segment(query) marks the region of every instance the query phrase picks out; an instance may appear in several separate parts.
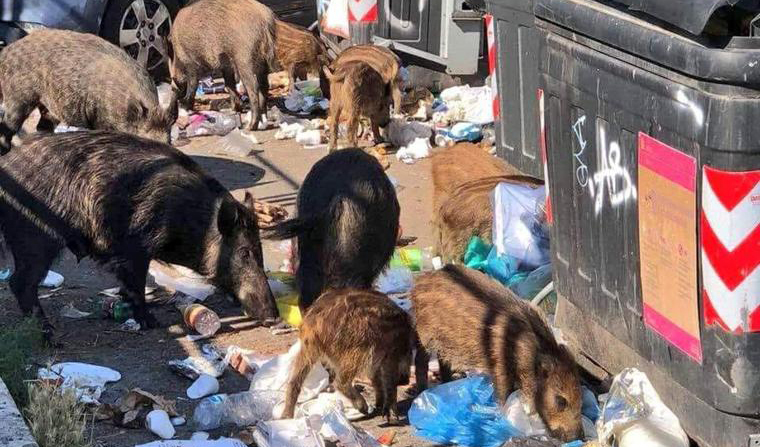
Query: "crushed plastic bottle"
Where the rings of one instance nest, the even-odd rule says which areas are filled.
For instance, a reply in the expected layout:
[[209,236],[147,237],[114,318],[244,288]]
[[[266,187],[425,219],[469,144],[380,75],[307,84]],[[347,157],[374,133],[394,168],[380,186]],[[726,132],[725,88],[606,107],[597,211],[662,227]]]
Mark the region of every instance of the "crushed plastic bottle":
[[284,393],[280,391],[261,391],[257,390],[232,394],[219,394],[203,399],[196,407],[193,418],[196,430],[213,430],[223,425],[232,424],[239,426],[249,426],[261,421],[267,421],[273,419],[273,413],[277,404],[283,401]]

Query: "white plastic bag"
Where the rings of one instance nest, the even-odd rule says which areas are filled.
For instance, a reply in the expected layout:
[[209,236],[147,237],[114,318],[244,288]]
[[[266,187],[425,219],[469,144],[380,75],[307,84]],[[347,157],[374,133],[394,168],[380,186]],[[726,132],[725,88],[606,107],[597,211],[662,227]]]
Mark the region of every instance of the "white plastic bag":
[[429,156],[431,147],[429,138],[416,138],[413,142],[399,149],[396,154],[397,159],[407,164],[411,164],[415,162],[415,160],[425,158]]
[[328,33],[340,36],[347,39],[350,38],[348,11],[348,4],[347,0],[331,0],[329,5],[322,18],[322,31]]
[[75,391],[78,401],[87,404],[99,404],[98,400],[105,386],[109,382],[115,382],[121,380],[121,374],[113,369],[96,365],[74,362],[65,362],[53,365],[49,368],[40,368],[38,371],[38,378],[48,380],[52,380],[63,379],[62,388],[70,388]]
[[493,216],[492,240],[499,256],[509,255],[519,261],[521,269],[530,270],[550,262],[549,241],[547,229],[545,225],[546,219],[544,206],[545,200],[545,186],[535,188],[526,185],[507,183],[499,183],[494,190],[491,197]]
[[600,444],[604,446],[631,447],[639,446],[656,447],[689,447],[689,441],[677,417],[662,401],[644,373],[634,368],[627,368],[616,376],[610,389],[609,396],[603,408],[597,424]]
[[492,106],[492,95],[490,86],[475,87],[465,86],[457,86],[446,89],[441,92],[440,97],[446,104],[451,112],[448,115],[450,121],[466,121],[481,125],[491,123],[494,121]]
[[[287,353],[277,356],[263,364],[260,367],[254,375],[251,382],[250,390],[266,390],[285,391],[289,378],[291,367],[301,347],[300,340],[289,349]],[[302,388],[298,401],[303,402],[313,399],[329,385],[329,375],[322,365],[319,364],[314,366],[304,382]]]

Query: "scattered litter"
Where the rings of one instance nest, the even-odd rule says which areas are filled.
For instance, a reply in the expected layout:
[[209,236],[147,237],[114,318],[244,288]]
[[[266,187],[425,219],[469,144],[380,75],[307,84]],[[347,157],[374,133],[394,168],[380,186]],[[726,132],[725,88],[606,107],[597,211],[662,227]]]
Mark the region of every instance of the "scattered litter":
[[[408,414],[410,423],[416,428],[416,434],[439,443],[491,447],[499,446],[512,437],[537,437],[548,436],[547,429],[537,413],[528,411],[528,406],[521,399],[521,391],[517,390],[509,396],[503,408],[496,402],[493,385],[489,376],[476,375],[467,378],[443,384],[422,393],[414,400]],[[584,388],[583,425],[586,438],[596,438],[593,418],[599,411],[592,393]],[[591,394],[591,400],[587,401],[587,393]]]
[[12,272],[10,268],[6,268],[0,271],[0,280],[5,281],[9,279],[11,275]]
[[215,377],[220,377],[223,373],[227,366],[225,359],[213,346],[207,344],[202,347],[202,356],[192,356],[182,360],[170,360],[168,363],[169,369],[181,376],[195,380],[202,374],[206,374]]
[[203,111],[189,116],[189,122],[185,130],[185,134],[188,138],[192,137],[213,135],[224,136],[241,126],[240,114],[233,112],[224,113],[215,111]]
[[84,312],[76,309],[72,303],[68,303],[61,309],[60,314],[63,317],[73,319],[79,319],[87,317],[91,315],[91,312]]
[[178,426],[182,426],[186,424],[186,419],[183,417],[172,417],[171,420],[172,425],[176,427]]
[[515,259],[521,269],[533,269],[550,262],[550,249],[548,229],[546,222],[545,203],[545,186],[540,186],[535,188],[527,185],[501,182],[497,185],[492,194],[491,199],[493,214],[492,240],[499,256],[508,255]]
[[215,394],[219,391],[219,382],[215,377],[205,374],[201,374],[186,391],[187,397],[191,399],[199,399],[210,395]]
[[170,420],[169,416],[165,410],[154,410],[146,415],[146,428],[158,436],[163,439],[170,439],[174,437],[176,433],[175,429]]
[[381,434],[377,439],[377,440],[381,445],[386,446],[391,446],[395,440],[396,432],[395,430],[388,430]]
[[86,130],[85,128],[78,127],[74,126],[70,126],[65,124],[58,124],[54,130],[54,133],[65,133]]
[[195,303],[185,306],[177,306],[182,313],[184,322],[187,327],[196,331],[197,333],[205,338],[213,336],[221,327],[221,321],[218,315],[212,310],[201,304]]
[[59,287],[63,284],[64,280],[63,276],[49,269],[46,276],[43,280],[40,285],[47,288],[55,288]]
[[260,200],[254,200],[254,210],[257,217],[257,220],[260,227],[265,228],[269,226],[282,221],[290,215],[284,207],[278,205],[274,205]]
[[59,287],[51,289],[49,293],[41,294],[40,294],[38,298],[41,299],[46,299],[59,296],[63,296],[64,294],[62,291],[62,287]]
[[432,265],[434,270],[439,270],[443,268],[443,262],[441,257],[440,256],[436,256],[431,259]]
[[253,435],[255,443],[258,447],[325,447],[324,441],[321,439],[316,431],[310,427],[306,419],[289,419],[264,422],[257,424],[254,430]]
[[419,138],[424,138],[429,139],[432,135],[432,131],[431,126],[417,122],[409,122],[399,119],[392,119],[386,128],[384,138],[387,142],[396,147],[400,147],[407,146]]
[[390,261],[389,266],[393,268],[398,267],[405,267],[414,272],[422,271],[422,261],[423,257],[422,252],[419,248],[409,248],[397,248],[394,252],[393,256]]
[[237,346],[232,345],[227,348],[227,353],[225,357],[225,361],[229,366],[231,368],[250,380],[252,379],[255,373],[261,365],[270,359],[270,357],[263,357],[250,350],[243,349]]
[[342,401],[324,409],[327,410],[321,414],[322,418],[322,425],[319,433],[328,441],[333,442],[346,447],[380,447],[378,441],[363,430],[352,426],[344,414]]
[[331,393],[323,392],[318,395],[317,398],[304,402],[296,407],[295,416],[308,418],[316,415],[320,416],[325,414],[332,408],[336,406],[343,409],[343,413],[347,420],[351,421],[365,418],[366,416],[356,409],[348,398],[336,391]]
[[308,146],[320,145],[323,141],[322,134],[319,130],[302,130],[296,134],[295,139],[297,143]]
[[164,288],[182,292],[203,302],[207,297],[215,292],[215,287],[207,282],[206,278],[184,267],[180,266],[151,261],[149,271],[150,275],[154,277],[155,283]]
[[192,434],[190,439],[193,440],[199,441],[203,441],[209,439],[210,435],[209,433],[201,431],[197,431]]
[[298,328],[294,327],[287,327],[285,328],[272,328],[271,332],[273,336],[274,335],[283,335],[295,332],[299,331],[298,330]]
[[412,164],[418,159],[427,158],[430,154],[431,145],[428,138],[417,138],[410,144],[399,149],[396,154],[397,159],[407,164]]
[[225,93],[225,82],[221,79],[215,79],[212,77],[207,77],[198,81],[198,86],[196,90],[196,95],[214,94]]
[[597,424],[600,444],[604,447],[614,446],[623,447],[645,446],[660,447],[685,447],[689,445],[689,441],[681,426],[677,417],[663,402],[645,374],[634,368],[627,368],[615,377]]
[[306,128],[302,123],[298,122],[294,122],[292,123],[280,123],[280,129],[275,133],[274,138],[278,140],[291,139],[296,138],[296,136]]
[[452,146],[457,142],[465,141],[474,142],[481,140],[483,137],[483,128],[479,125],[467,122],[455,123],[450,129],[440,129],[436,131],[435,142],[436,146],[441,147]]
[[140,331],[141,327],[141,326],[135,319],[131,318],[129,319],[128,319],[123,323],[119,326],[120,330],[128,332],[136,332]]
[[171,105],[170,101],[172,97],[172,87],[170,83],[163,82],[157,85],[157,89],[158,101],[161,108],[165,110]]
[[441,100],[446,104],[447,110],[444,112],[437,112],[437,114],[443,114],[443,119],[438,119],[439,122],[446,123],[465,121],[477,124],[486,124],[494,122],[491,104],[492,100],[491,88],[488,86],[476,87],[466,85],[450,87],[442,91],[440,95]]
[[281,297],[290,294],[294,292],[293,287],[287,284],[278,279],[268,278],[268,284],[271,291],[275,298]]
[[375,289],[384,294],[405,293],[412,289],[413,283],[412,271],[405,267],[390,267],[381,273],[375,281]]
[[258,422],[270,420],[277,417],[275,407],[284,405],[284,392],[278,391],[265,391],[257,390],[231,394],[219,394],[208,397],[200,401],[194,412],[193,419],[195,429],[203,430],[212,430],[224,425],[233,424],[240,427],[250,426]]
[[[250,390],[267,390],[284,391],[288,382],[291,366],[302,346],[299,340],[284,354],[275,357],[261,365],[259,369],[254,376],[251,382]],[[328,386],[329,378],[327,371],[320,365],[316,365],[311,370],[303,384],[301,392],[297,402],[303,402],[313,399]]]
[[74,362],[66,362],[53,365],[49,368],[40,368],[38,371],[38,378],[44,380],[63,380],[61,387],[63,389],[68,388],[73,389],[79,401],[86,404],[99,404],[98,400],[105,386],[109,382],[115,382],[121,380],[121,375],[118,371],[108,368],[96,365]]
[[134,388],[125,394],[113,405],[107,404],[99,406],[95,414],[96,420],[109,420],[116,426],[128,428],[140,428],[145,426],[147,417],[149,413],[155,410],[163,411],[167,416],[175,418],[179,416],[176,410],[175,403],[160,396],[149,393],[138,388]]
[[[113,287],[115,288],[104,289],[97,293],[101,295],[114,298],[121,298],[122,296],[120,293],[120,287]],[[145,295],[146,297],[155,293],[156,289],[155,287],[145,287]]]
[[228,154],[239,157],[244,157],[248,156],[252,149],[252,145],[260,144],[253,134],[241,131],[240,129],[235,128],[219,140],[219,146],[222,151]]
[[101,311],[104,318],[110,318],[119,323],[123,323],[133,317],[133,310],[131,302],[124,301],[118,296],[114,297],[106,296],[101,303]]
[[285,106],[289,111],[304,114],[309,114],[319,109],[326,111],[329,106],[329,100],[322,98],[322,94],[319,88],[319,80],[309,80],[295,83],[294,87],[285,99]]
[[248,447],[242,441],[235,439],[225,438],[221,438],[217,440],[168,440],[156,441],[136,446],[137,447]]
[[299,304],[299,296],[297,292],[292,292],[292,293],[279,297],[275,299],[280,317],[288,324],[294,327],[300,326],[302,319]]

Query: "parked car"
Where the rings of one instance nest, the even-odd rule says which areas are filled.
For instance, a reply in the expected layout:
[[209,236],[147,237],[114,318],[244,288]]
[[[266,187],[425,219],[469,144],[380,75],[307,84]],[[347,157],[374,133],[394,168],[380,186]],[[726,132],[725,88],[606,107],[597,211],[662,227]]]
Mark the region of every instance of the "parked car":
[[[152,72],[160,68],[165,60],[166,52],[164,41],[161,37],[168,35],[172,21],[179,9],[194,0],[50,0],[46,1],[28,0],[15,0],[10,8],[3,7],[0,13],[0,44],[6,45],[22,37],[34,29],[47,28],[67,29],[97,34],[118,45]],[[260,0],[286,21],[306,26],[311,25],[316,19],[316,6],[312,0]]]

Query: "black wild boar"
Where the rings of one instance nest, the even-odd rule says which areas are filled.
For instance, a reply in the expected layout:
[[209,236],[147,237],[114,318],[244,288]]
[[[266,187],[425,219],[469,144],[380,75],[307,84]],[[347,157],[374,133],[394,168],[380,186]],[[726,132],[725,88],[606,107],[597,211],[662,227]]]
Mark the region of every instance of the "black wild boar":
[[357,147],[357,135],[360,117],[364,116],[369,117],[376,144],[381,142],[380,127],[386,127],[390,121],[390,85],[384,82],[382,76],[368,63],[360,61],[351,61],[340,64],[336,64],[334,73],[325,68],[324,72],[330,82],[331,96],[328,121],[329,134],[329,151],[335,151],[337,146],[339,123],[342,115],[347,116],[347,137],[350,147]]
[[286,395],[284,418],[292,418],[296,402],[303,383],[314,364],[321,361],[334,373],[336,389],[351,399],[354,406],[364,414],[368,414],[368,406],[365,399],[353,386],[352,382],[361,373],[371,379],[376,398],[375,410],[390,420],[391,414],[398,420],[398,412],[396,407],[397,385],[408,385],[411,362],[411,353],[415,338],[408,315],[384,294],[369,290],[342,289],[326,291],[306,313],[300,329],[301,348],[292,367]]
[[400,209],[393,186],[376,159],[359,149],[344,149],[330,154],[315,163],[302,184],[297,201],[297,217],[286,221],[266,230],[268,237],[275,239],[297,238],[298,266],[296,270],[297,283],[300,293],[300,307],[305,311],[324,290],[349,288],[368,289],[392,256],[398,234]]
[[527,302],[516,297],[505,287],[480,272],[463,267],[448,265],[441,270],[421,276],[416,282],[411,294],[411,298],[416,330],[423,349],[418,350],[415,362],[418,387],[423,390],[427,384],[427,353],[434,352],[440,357],[442,379],[450,380],[450,368],[462,370],[473,368],[483,370],[493,378],[497,398],[503,403],[519,382],[523,395],[538,413],[553,436],[565,441],[571,441],[582,437],[581,412],[582,398],[579,375],[573,357],[565,347],[557,343],[549,327],[537,310]]
[[12,43],[0,53],[0,89],[5,113],[0,130],[0,152],[5,153],[11,148],[11,140],[34,109],[39,107],[41,115],[37,130],[52,132],[57,124],[62,121],[69,125],[93,129],[116,130],[163,142],[169,143],[171,126],[175,121],[177,113],[175,94],[167,111],[160,108],[156,88],[147,71],[121,49],[96,35],[60,30],[40,30]]
[[253,198],[247,194],[243,205],[235,200],[219,182],[205,174],[193,160],[170,146],[120,133],[101,131],[87,131],[34,137],[0,160],[0,227],[16,266],[9,285],[23,312],[39,316],[49,335],[53,332],[38,302],[37,288],[57,254],[66,247],[80,259],[89,256],[113,272],[122,284],[122,293],[134,304],[136,320],[144,327],[155,327],[158,323],[145,307],[144,290],[149,261],[155,259],[185,266],[207,276],[221,289],[237,297],[247,314],[259,320],[275,320],[278,314],[264,271],[258,225],[253,210]]
[[270,9],[255,0],[198,0],[180,10],[173,24],[170,37],[170,72],[173,80],[179,90],[184,108],[192,109],[199,78],[221,72],[236,111],[241,111],[242,103],[236,89],[236,75],[241,80],[248,94],[252,114],[248,129],[255,129],[262,112],[266,110],[266,100],[269,88],[268,75],[275,62],[275,50],[276,28],[274,15]]

